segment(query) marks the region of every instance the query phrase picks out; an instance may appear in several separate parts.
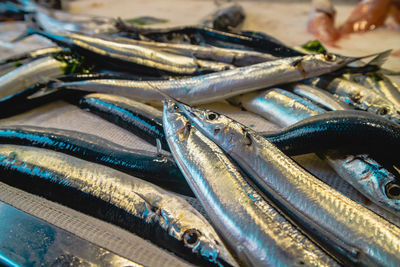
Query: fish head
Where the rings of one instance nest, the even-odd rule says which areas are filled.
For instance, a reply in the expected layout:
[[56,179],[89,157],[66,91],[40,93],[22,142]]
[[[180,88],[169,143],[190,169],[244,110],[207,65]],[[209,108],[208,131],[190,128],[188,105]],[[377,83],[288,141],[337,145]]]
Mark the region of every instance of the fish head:
[[301,70],[301,72],[305,74],[305,78],[317,76],[331,72],[339,69],[360,58],[341,56],[343,55],[338,55],[330,53],[324,54],[315,54],[309,55],[302,57],[298,60],[294,61],[293,65]]
[[[236,262],[216,232],[203,217],[195,216],[184,217],[179,218],[179,222],[181,231],[175,233],[177,238],[182,241],[185,248],[189,249],[203,259],[221,266],[237,266]],[[189,136],[198,130],[193,127],[191,123],[180,108],[173,102],[168,100],[164,102],[163,109],[163,124],[167,139],[172,140],[175,142],[181,142],[181,145],[186,146],[190,141]],[[193,224],[200,227],[193,228]],[[199,221],[203,218],[204,222]]]
[[176,104],[182,111],[185,116],[204,134],[210,139],[217,143],[221,147],[226,151],[232,151],[236,148],[243,144],[249,144],[249,137],[247,133],[243,126],[227,116],[211,110],[200,108],[195,108],[179,102]]
[[378,115],[386,118],[396,123],[400,123],[400,113],[395,106],[391,105],[388,105],[384,103],[380,103],[376,104],[372,103],[367,109],[368,112],[374,113]]
[[174,141],[185,142],[190,133],[192,127],[190,122],[179,108],[174,102],[169,100],[165,100],[163,107],[163,125],[166,136],[176,140]]
[[212,231],[207,230],[210,228],[206,227],[202,230],[205,230],[205,232],[201,231],[198,229],[187,229],[183,234],[182,238],[184,245],[202,258],[208,261],[216,264],[220,266],[237,266],[236,262],[230,254],[227,249],[211,227]]

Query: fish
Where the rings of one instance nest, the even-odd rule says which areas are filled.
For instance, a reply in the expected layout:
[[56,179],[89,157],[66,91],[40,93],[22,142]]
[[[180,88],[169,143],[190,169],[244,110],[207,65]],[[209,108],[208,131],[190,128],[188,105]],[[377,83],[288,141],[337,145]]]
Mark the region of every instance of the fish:
[[250,266],[338,266],[337,262],[332,259],[307,238],[289,222],[256,191],[248,182],[240,170],[224,153],[218,146],[207,138],[188,121],[176,106],[170,101],[164,103],[164,114],[163,118],[167,139],[176,162],[184,174],[188,182],[205,209],[213,224],[226,242],[244,264]]
[[400,90],[398,86],[394,83],[387,77],[381,73],[377,72],[367,75],[350,75],[350,80],[351,80],[382,94],[385,98],[397,106],[397,110],[400,110]]
[[35,59],[53,54],[54,53],[62,51],[61,48],[55,47],[52,47],[48,48],[38,49],[33,51],[22,53],[18,55],[7,57],[0,60],[0,76],[1,76],[21,66],[30,62]]
[[353,107],[383,116],[397,123],[400,123],[400,114],[396,106],[391,102],[380,94],[368,88],[357,83],[340,78],[336,78],[322,77],[314,78],[302,82],[309,85],[313,85],[328,91],[336,96],[341,100],[353,106]]
[[[111,251],[89,241],[78,235],[73,234],[46,221],[31,215],[1,201],[0,204],[0,214],[2,221],[0,225],[0,229],[3,234],[0,250],[1,255],[0,262],[1,266],[17,266],[40,265],[44,266],[61,265],[72,265],[76,264],[90,266],[122,266],[143,266],[136,260],[129,260]],[[75,214],[69,217],[77,222],[79,222]],[[42,208],[41,212],[48,213],[50,208]],[[26,199],[25,204],[31,205],[31,199]],[[87,228],[80,228],[80,229],[87,233]],[[98,231],[94,225],[89,224]],[[162,253],[160,249],[159,253]]]
[[185,56],[193,56],[199,59],[215,61],[233,65],[239,67],[246,66],[268,61],[279,59],[278,57],[265,53],[261,53],[261,52],[232,49],[223,48],[211,46],[204,46],[182,43],[184,44],[169,43],[153,42],[122,37],[113,37],[116,41],[129,43],[146,46],[154,49],[158,49],[162,51]]
[[118,95],[147,102],[151,102],[160,104],[162,97],[155,88],[157,88],[170,95],[183,101],[193,104],[208,103],[227,98],[233,96],[282,83],[293,82],[331,72],[359,59],[325,54],[316,54],[299,57],[286,58],[257,64],[240,68],[181,79],[170,80],[166,81],[143,81],[121,80],[110,80],[104,79],[75,82],[59,82],[51,83],[47,89],[65,88],[79,90],[102,93],[106,93]]
[[283,213],[294,221],[308,236],[313,238],[318,244],[341,260],[343,264],[377,265],[396,266],[400,264],[400,229],[376,214],[330,187],[301,167],[266,139],[252,130],[224,115],[205,109],[191,107],[181,102],[175,101],[177,105],[194,125],[228,154],[252,179],[258,188],[281,209]]
[[344,147],[358,153],[362,152],[367,153],[394,153],[400,149],[400,125],[393,122],[380,116],[363,111],[349,110],[338,110],[327,112],[307,118],[287,127],[275,132],[269,132],[261,134],[286,154],[295,155],[324,151],[324,150]]
[[0,143],[5,144],[11,144],[29,146],[48,149],[63,153],[88,161],[101,164],[158,185],[169,190],[188,196],[194,196],[185,179],[172,158],[167,155],[140,150],[127,148],[97,136],[81,132],[61,129],[19,125],[7,126],[0,127]]
[[48,32],[80,32],[88,35],[101,34],[110,34],[116,31],[115,25],[117,21],[113,18],[96,16],[85,14],[74,14],[60,10],[61,8],[57,9],[47,8],[42,5],[37,5],[34,1],[26,0],[22,0],[23,8],[27,14],[25,20],[27,24]]
[[27,63],[27,61],[16,61],[18,62],[13,62],[7,63],[0,65],[0,77],[5,74],[17,68],[23,64]]
[[7,73],[0,77],[0,103],[8,101],[19,94],[24,90],[37,83],[42,82],[47,79],[55,78],[64,75],[63,69],[67,64],[56,60],[50,56],[45,56],[47,57],[40,58],[19,67]]
[[61,47],[55,46],[50,46],[48,47],[40,48],[18,54],[3,58],[0,61],[0,65],[6,64],[9,63],[14,63],[28,59],[33,59],[50,55],[56,53],[64,51],[65,49]]
[[270,121],[281,126],[282,121],[286,123],[282,126],[289,126],[310,116],[321,114],[325,111],[323,108],[313,105],[308,101],[288,91],[278,88],[270,88],[272,89],[263,90],[259,92],[254,92],[241,95],[228,99],[229,103],[242,107],[247,110],[260,115]]
[[162,121],[162,112],[153,107],[124,97],[105,94],[90,94],[83,97],[79,100],[78,105],[81,108],[97,115],[104,119],[113,123],[133,133],[149,143],[155,145],[160,141],[162,149],[169,151],[169,147],[166,141]]
[[57,152],[38,148],[10,145],[0,145],[0,165],[1,181],[13,186],[27,191],[90,215],[117,225],[155,243],[160,246],[193,263],[206,264],[217,266],[238,266],[218,235],[204,217],[185,200],[179,196],[147,182],[104,166],[86,161]]
[[[346,150],[339,150],[335,151],[331,150],[318,153],[334,170],[338,175],[354,187],[358,191],[374,203],[386,210],[394,214],[398,214],[399,210],[399,194],[396,194],[396,188],[399,188],[399,182],[400,177],[396,176],[390,171],[367,154],[351,153]],[[295,123],[301,123],[302,119],[322,114],[326,111],[312,103],[295,95],[292,99],[287,93],[287,99],[281,98],[279,94],[271,94],[267,90],[265,96],[266,97],[258,96],[264,100],[257,106],[258,110],[252,109],[259,115],[270,120],[283,127],[288,127]],[[251,109],[251,100],[247,103],[247,107]],[[317,114],[314,113],[317,108],[319,110]],[[297,103],[299,98],[303,102]],[[262,109],[262,113],[257,111]],[[298,109],[292,107],[300,107]],[[279,109],[279,113],[275,112]],[[308,107],[307,110],[304,106]]]
[[132,66],[137,67],[138,65],[149,68],[149,70],[160,70],[180,74],[187,75],[204,72],[222,71],[233,68],[229,65],[222,63],[197,60],[191,57],[180,56],[155,50],[150,48],[131,44],[123,43],[92,36],[88,36],[78,33],[60,32],[56,33],[46,32],[34,29],[28,29],[27,33],[19,38],[34,34],[37,34],[47,38],[52,41],[61,46],[70,48],[78,51],[92,58],[98,62],[101,61],[108,64],[112,63],[119,67],[129,70]]
[[331,110],[349,110],[353,109],[351,106],[344,102],[340,101],[331,94],[320,88],[303,84],[297,83],[299,84],[294,85],[292,90],[294,93],[323,106],[325,108]]
[[260,36],[254,35],[220,31],[208,27],[196,26],[189,26],[168,28],[138,27],[134,25],[129,25],[120,19],[118,19],[116,25],[117,29],[122,33],[124,33],[133,38],[141,39],[145,38],[155,41],[169,43],[186,43],[206,46],[208,45],[226,48],[237,49],[267,53],[277,57],[286,57],[303,56],[303,53],[285,45],[281,42],[273,38],[260,38]]

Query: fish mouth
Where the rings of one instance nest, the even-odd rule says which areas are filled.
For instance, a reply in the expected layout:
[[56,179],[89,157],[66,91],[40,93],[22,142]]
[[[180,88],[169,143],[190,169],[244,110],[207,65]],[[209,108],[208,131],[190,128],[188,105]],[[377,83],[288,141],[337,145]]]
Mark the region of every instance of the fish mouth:
[[199,253],[204,257],[208,259],[209,261],[218,265],[219,266],[233,266],[237,267],[239,266],[235,259],[233,257],[226,248],[217,244],[217,245],[212,244],[202,241],[200,241],[202,249],[200,249]]

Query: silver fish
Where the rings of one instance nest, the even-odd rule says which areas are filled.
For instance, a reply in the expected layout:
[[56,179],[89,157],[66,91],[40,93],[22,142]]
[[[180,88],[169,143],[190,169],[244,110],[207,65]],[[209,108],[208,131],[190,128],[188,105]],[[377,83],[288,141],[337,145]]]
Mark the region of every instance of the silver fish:
[[235,68],[232,66],[224,63],[210,62],[189,57],[181,56],[163,52],[150,48],[132,44],[122,43],[97,37],[74,33],[65,32],[63,33],[55,33],[43,32],[30,29],[27,34],[38,34],[64,46],[74,46],[103,58],[103,59],[116,60],[121,61],[127,64],[131,63],[166,71],[173,73],[186,74],[192,74],[203,71],[220,71]]
[[400,110],[400,91],[398,87],[389,78],[384,75],[379,73],[375,73],[374,76],[364,75],[351,75],[350,79],[360,84],[378,92],[391,102],[396,105],[398,110]]
[[73,32],[79,32],[89,34],[109,33],[116,32],[116,28],[115,26],[116,20],[113,18],[96,16],[84,14],[75,14],[54,9],[47,8],[42,5],[37,5],[34,1],[26,0],[19,1],[23,4],[23,9],[30,14],[25,15],[25,21],[48,32],[64,32],[68,31]]
[[[357,108],[363,110],[387,117],[389,119],[395,122],[400,123],[400,114],[396,106],[391,102],[379,93],[357,83],[340,78],[336,78],[329,82],[324,89],[335,95],[341,100],[352,105]],[[315,86],[319,87],[318,85]]]
[[[101,200],[107,211],[93,213],[97,216],[103,216],[114,223],[121,224],[140,235],[150,238],[154,242],[158,242],[166,248],[178,253],[182,256],[189,252],[209,263],[213,263],[221,266],[224,263],[228,265],[237,265],[217,234],[207,220],[185,200],[177,195],[152,184],[104,166],[86,161],[60,153],[44,149],[11,145],[0,145],[0,164],[4,170],[17,173],[8,183],[13,183],[18,175],[29,175],[34,184],[38,183],[44,185],[59,184],[58,188],[52,188],[52,194],[57,194],[56,190],[68,192],[59,194],[64,197],[75,196],[77,191],[82,198],[79,202],[84,202],[90,199]],[[165,247],[168,239],[175,244]],[[135,222],[132,217],[138,221],[137,225],[127,225]],[[115,209],[124,211],[123,213],[113,212]],[[2,174],[2,181],[8,180]],[[44,196],[48,196],[46,192],[42,192]],[[120,216],[126,216],[125,220]],[[64,191],[59,188],[64,187]]]
[[320,104],[326,108],[330,110],[344,110],[353,109],[351,106],[346,103],[343,102],[339,102],[334,96],[327,92],[319,88],[312,86],[301,84],[297,84],[292,88],[293,92],[314,102]]
[[278,58],[270,54],[253,51],[223,48],[211,46],[202,46],[189,44],[171,43],[167,43],[144,41],[136,40],[128,38],[120,37],[114,37],[114,41],[130,43],[140,45],[167,52],[185,56],[193,56],[199,59],[216,61],[241,67],[278,59]]
[[[338,175],[349,183],[358,191],[377,205],[394,214],[400,214],[400,196],[395,192],[399,187],[396,177],[377,162],[365,154],[355,155],[351,155],[334,151],[327,151],[320,154],[335,171]],[[256,98],[264,100],[255,107],[251,99],[246,102],[242,102],[246,108],[270,120],[283,127],[287,127],[304,119],[312,116],[326,112],[314,104],[295,95],[286,94],[286,98],[282,98],[279,94],[273,94],[272,91],[264,91],[264,98],[261,94]]]
[[271,207],[253,187],[249,185],[237,166],[233,164],[219,147],[191,125],[181,112],[172,102],[164,103],[164,129],[173,155],[191,187],[202,204],[218,231],[242,261],[251,266],[334,266],[339,265],[329,257],[285,219],[275,208]]
[[309,235],[315,237],[319,244],[348,264],[398,266],[400,262],[400,229],[361,205],[349,199],[324,183],[302,168],[267,140],[252,130],[237,122],[223,115],[207,110],[194,108],[178,102],[177,104],[191,121],[209,138],[215,142],[239,164],[250,176],[261,190],[269,197],[292,219]]
[[9,57],[5,57],[0,60],[0,65],[6,64],[9,63],[14,63],[15,61],[19,61],[27,59],[32,59],[49,55],[53,53],[61,52],[65,49],[60,47],[54,46],[49,46],[51,47],[46,47],[20,53],[20,54],[8,56]]
[[247,92],[256,90],[282,83],[297,81],[330,72],[338,69],[358,59],[332,55],[315,54],[317,55],[310,55],[287,58],[266,62],[240,68],[183,79],[163,81],[143,81],[121,80],[94,80],[75,82],[67,82],[55,83],[49,88],[54,88],[65,87],[73,89],[96,92],[108,93],[125,96],[144,101],[154,101],[158,102],[163,99],[156,88],[176,98],[193,104],[206,103],[212,102]]
[[23,62],[13,62],[2,64],[0,66],[0,77],[5,74],[15,69],[20,66],[20,63],[22,64],[26,63],[24,60]]
[[7,57],[4,58],[0,60],[0,76],[1,76],[13,70],[22,65],[26,64],[35,59],[49,55],[53,53],[60,52],[63,50],[61,47],[45,47],[47,48],[43,48],[32,50],[34,51],[25,52],[20,54]]
[[318,115],[325,111],[325,110],[317,106],[309,104],[310,102],[288,91],[278,88],[273,88],[257,92],[250,93],[231,98],[228,101],[233,104],[241,106],[247,110],[260,115],[270,121],[280,125],[284,122],[284,126],[288,126],[308,117],[314,115]]
[[0,77],[0,101],[4,100],[13,95],[39,82],[43,81],[44,78],[55,78],[63,75],[63,70],[61,69],[67,65],[65,63],[58,61],[52,57],[46,56],[47,57],[40,58],[21,66],[7,73]]

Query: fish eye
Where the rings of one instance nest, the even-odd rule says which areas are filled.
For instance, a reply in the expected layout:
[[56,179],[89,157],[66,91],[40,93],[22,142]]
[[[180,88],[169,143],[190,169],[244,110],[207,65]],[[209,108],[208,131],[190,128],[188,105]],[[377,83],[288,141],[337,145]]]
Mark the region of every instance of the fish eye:
[[332,54],[328,54],[330,53],[326,54],[325,54],[324,58],[326,59],[324,60],[330,61],[334,61],[336,58],[336,56]]
[[199,240],[200,234],[201,236],[200,232],[194,229],[189,229],[187,230],[186,230],[183,236],[183,239],[184,243],[190,246],[192,246],[198,242]]
[[386,188],[386,193],[389,198],[396,199],[400,199],[400,185],[395,183],[390,183],[386,185],[385,190]]
[[207,119],[210,120],[214,120],[218,118],[218,114],[214,113],[208,113],[207,115]]
[[378,115],[386,115],[388,112],[387,108],[383,107],[382,107],[378,109],[377,112]]

